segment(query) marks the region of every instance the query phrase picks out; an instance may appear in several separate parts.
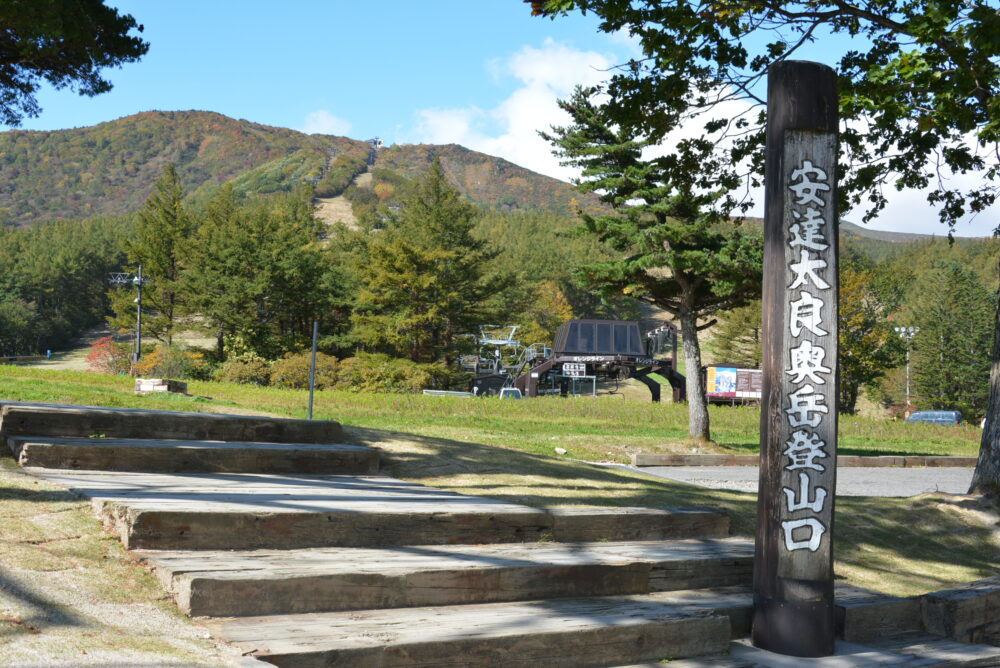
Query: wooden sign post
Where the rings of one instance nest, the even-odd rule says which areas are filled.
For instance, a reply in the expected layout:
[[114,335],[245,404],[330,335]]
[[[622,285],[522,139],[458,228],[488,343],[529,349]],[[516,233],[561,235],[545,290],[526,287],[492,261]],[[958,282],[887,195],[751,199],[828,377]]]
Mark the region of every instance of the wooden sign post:
[[834,618],[832,548],[836,461],[838,364],[838,284],[837,147],[838,105],[834,70],[817,63],[787,60],[773,66],[769,71],[766,161],[764,282],[763,287],[763,370],[760,477],[754,575],[754,614],[752,639],[755,646],[786,655],[812,657],[831,655],[834,647]]

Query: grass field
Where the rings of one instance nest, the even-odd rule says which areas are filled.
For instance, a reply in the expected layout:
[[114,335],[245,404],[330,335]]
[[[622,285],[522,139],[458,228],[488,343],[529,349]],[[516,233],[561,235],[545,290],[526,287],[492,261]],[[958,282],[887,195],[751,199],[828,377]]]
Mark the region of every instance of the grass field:
[[[556,446],[567,450],[570,457],[595,461],[626,462],[632,453],[690,452],[692,447],[687,441],[687,410],[686,405],[626,400],[619,396],[565,398],[547,397],[519,401],[321,391],[316,393],[314,416],[350,425],[493,445],[509,446],[532,453],[551,454]],[[292,417],[306,417],[308,392],[221,383],[189,382],[190,397],[137,397],[131,394],[132,379],[78,371],[59,371],[28,367],[0,366],[0,397],[16,400],[158,408],[173,410],[212,411],[246,410]],[[840,422],[838,453],[846,455],[977,455],[981,432],[973,426],[952,427],[898,422],[862,417],[842,416]],[[759,410],[755,407],[711,406],[710,411],[713,437],[718,445],[699,451],[750,454],[759,450]]]
[[[318,392],[314,415],[346,424],[349,442],[374,445],[382,449],[385,472],[399,478],[446,489],[541,507],[560,505],[650,506],[713,506],[729,512],[737,535],[753,535],[757,500],[754,494],[715,491],[579,461],[623,461],[633,452],[691,452],[685,437],[686,407],[623,401],[621,397],[508,401],[436,397]],[[996,510],[971,497],[931,494],[905,499],[842,497],[837,500],[836,576],[857,585],[897,594],[917,594],[992,575],[1000,569]],[[0,366],[0,399],[193,411],[256,413],[302,418],[306,415],[307,392],[214,383],[190,383],[191,396],[134,396],[131,378],[80,372]],[[970,427],[951,428],[850,418],[841,420],[841,454],[976,454],[980,430]],[[755,452],[759,411],[751,408],[712,407],[713,432],[719,444],[702,451]],[[554,447],[566,448],[566,456],[556,456]]]

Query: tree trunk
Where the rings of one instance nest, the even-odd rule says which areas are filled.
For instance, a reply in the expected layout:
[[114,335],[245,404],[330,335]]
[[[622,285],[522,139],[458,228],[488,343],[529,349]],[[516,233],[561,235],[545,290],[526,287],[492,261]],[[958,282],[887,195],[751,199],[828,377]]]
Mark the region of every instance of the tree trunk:
[[698,441],[710,441],[710,426],[704,382],[701,372],[702,365],[696,317],[689,312],[679,314],[683,339],[683,344],[686,366],[686,390],[689,409],[689,436]]
[[1000,497],[1000,298],[998,304],[995,320],[995,327],[989,390],[985,427],[982,434],[980,451],[969,492],[971,494],[980,494],[994,498]]

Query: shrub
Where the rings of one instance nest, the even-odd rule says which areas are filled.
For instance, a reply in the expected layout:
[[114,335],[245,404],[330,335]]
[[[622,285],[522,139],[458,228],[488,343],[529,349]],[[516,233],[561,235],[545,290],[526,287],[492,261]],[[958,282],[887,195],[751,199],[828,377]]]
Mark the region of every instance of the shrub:
[[216,381],[265,386],[269,384],[271,371],[270,364],[267,360],[253,353],[244,353],[240,355],[231,357],[221,365],[215,375]]
[[137,376],[182,379],[204,379],[208,374],[209,367],[202,353],[189,351],[170,346],[158,345],[152,352],[146,355],[135,365],[134,369]]
[[89,370],[102,373],[125,375],[130,372],[131,362],[131,348],[128,344],[115,342],[111,336],[106,336],[95,340],[87,356],[87,362]]
[[390,357],[384,354],[359,353],[356,357],[348,358],[340,362],[335,388],[358,392],[391,393],[408,393],[419,392],[423,389],[441,387],[442,382],[446,382],[449,372],[442,363],[420,364],[404,359]]
[[[284,357],[273,362],[271,366],[271,384],[277,387],[292,389],[309,389],[309,373],[311,361],[311,353],[287,353]],[[333,387],[337,379],[338,362],[335,357],[318,352],[316,358],[316,365],[315,388],[322,389]]]

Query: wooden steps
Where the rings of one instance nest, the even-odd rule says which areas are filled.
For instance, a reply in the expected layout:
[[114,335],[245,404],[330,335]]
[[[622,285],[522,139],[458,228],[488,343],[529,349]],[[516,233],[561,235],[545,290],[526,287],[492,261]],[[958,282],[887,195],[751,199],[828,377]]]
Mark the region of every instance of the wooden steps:
[[166,588],[174,595],[182,611],[193,616],[239,616],[425,606],[654,592],[703,587],[749,584],[752,571],[753,543],[742,538],[635,542],[569,543],[532,543],[516,545],[406,546],[385,549],[331,548],[296,550],[141,552],[137,554],[153,567]]
[[116,532],[129,549],[286,549],[331,546],[350,547],[383,547],[403,545],[510,543],[550,540],[569,542],[609,540],[646,540],[725,535],[729,519],[716,511],[687,509],[569,508],[542,510],[479,497],[465,496],[384,477],[312,476],[248,474],[172,474],[28,469],[45,478],[91,498],[107,526]]
[[375,449],[362,446],[338,444],[307,444],[100,438],[67,438],[27,436],[7,436],[8,445],[22,466],[62,469],[145,472],[268,473],[364,475],[378,474],[379,456]]
[[639,661],[725,653],[732,633],[728,617],[686,609],[667,593],[641,596],[622,596],[379,610],[345,613],[320,613],[227,619],[207,622],[210,631],[254,652],[255,656],[275,665],[300,668],[349,666],[356,668],[395,666],[510,666],[561,668],[579,668],[615,665],[625,656]]
[[[766,662],[742,640],[750,631],[753,598],[748,587],[753,544],[728,536],[728,517],[709,509],[537,508],[454,493],[377,475],[377,450],[339,445],[339,424],[146,411],[5,405],[0,412],[0,434],[30,471],[90,499],[108,528],[152,567],[186,613],[204,617],[217,637],[240,645],[246,653],[280,666],[488,666],[566,668],[661,665],[664,658],[681,667],[795,665]],[[883,646],[866,654],[894,665],[1000,665],[1000,650],[923,637],[890,642],[881,637],[920,623],[919,603],[838,585],[838,626],[844,638],[865,641],[878,636]]]
[[342,429],[339,423],[331,421],[314,421],[264,417],[160,411],[135,409],[14,403],[4,403],[0,409],[0,437],[22,436],[91,437],[134,439],[170,439],[208,441],[335,444],[342,441]]

